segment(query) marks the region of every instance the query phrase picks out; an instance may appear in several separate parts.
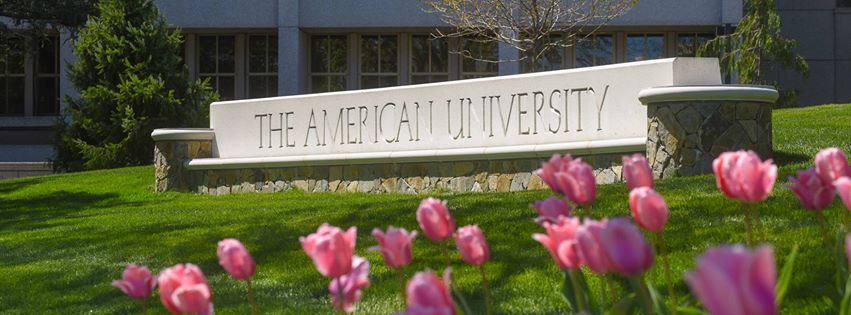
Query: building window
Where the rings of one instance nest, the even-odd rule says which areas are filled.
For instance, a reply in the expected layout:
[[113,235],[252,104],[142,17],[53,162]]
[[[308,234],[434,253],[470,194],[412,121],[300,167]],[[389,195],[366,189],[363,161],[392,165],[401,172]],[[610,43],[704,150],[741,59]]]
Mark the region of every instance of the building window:
[[462,42],[464,52],[473,58],[461,57],[461,73],[460,78],[465,79],[498,76],[498,65],[495,61],[499,60],[498,53],[498,46],[496,42],[492,41],[485,41],[469,38],[465,38]]
[[23,44],[23,40],[15,39],[9,42],[10,50],[4,55],[0,56],[0,116],[24,116],[25,96],[26,66],[26,61]]
[[705,43],[711,39],[715,38],[715,34],[689,33],[678,33],[677,52],[677,56],[682,57],[692,57],[696,56],[698,48]]
[[198,43],[199,69],[199,77],[202,79],[209,79],[210,85],[219,93],[221,100],[231,100],[235,99],[236,81],[235,52],[235,36],[199,36]]
[[394,86],[398,85],[398,37],[394,35],[371,35],[360,37],[360,68],[361,88],[374,88]]
[[346,78],[348,66],[347,57],[348,52],[346,36],[342,35],[321,35],[321,36],[311,36],[310,53],[310,83],[312,92],[322,92],[341,91],[346,89]]
[[[521,61],[521,72],[524,73],[564,69],[564,47],[560,46],[553,46],[551,45],[544,54],[543,54],[536,60],[534,65],[532,65],[531,60],[528,55],[526,59]],[[562,35],[550,35],[549,40],[545,43],[541,43],[538,52],[540,52],[546,44],[560,43],[562,39]]]
[[35,90],[35,115],[59,115],[59,43],[57,37],[49,37],[48,39],[40,41],[36,63]]
[[627,61],[637,61],[664,58],[664,34],[629,34],[627,37]]
[[589,35],[587,36],[583,36],[577,39],[574,49],[574,57],[575,55],[574,67],[583,67],[613,64],[615,60],[614,55],[614,40],[612,35]]
[[837,0],[837,7],[842,8],[851,8],[851,0]]
[[417,84],[446,81],[449,79],[449,65],[448,44],[446,38],[433,38],[429,35],[412,35],[411,42],[410,64],[411,68],[410,72],[411,76],[410,83]]
[[248,39],[248,98],[255,98],[269,97],[277,95],[277,73],[278,69],[277,60],[277,35],[250,35]]

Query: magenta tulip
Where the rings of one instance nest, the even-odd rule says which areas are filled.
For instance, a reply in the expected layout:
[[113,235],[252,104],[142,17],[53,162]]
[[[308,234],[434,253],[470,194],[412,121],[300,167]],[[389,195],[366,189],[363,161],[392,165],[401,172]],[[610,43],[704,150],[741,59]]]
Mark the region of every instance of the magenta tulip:
[[167,310],[174,314],[213,314],[212,293],[206,279],[200,269],[196,265],[190,264],[178,264],[161,272],[158,278],[158,282],[160,289],[160,299]]
[[470,225],[459,228],[455,236],[456,244],[462,258],[466,263],[473,265],[480,266],[488,261],[490,252],[488,244],[482,231],[477,225]]
[[587,205],[593,203],[596,197],[596,183],[592,168],[586,163],[577,158],[573,162],[568,165],[564,171],[555,173],[556,181],[560,188],[568,199],[579,205]]
[[555,173],[564,171],[569,164],[573,162],[573,158],[569,154],[565,154],[563,157],[555,153],[547,162],[542,163],[542,167],[534,172],[542,179],[542,181],[546,184],[557,194],[565,195],[565,191],[562,191],[556,180]]
[[569,204],[565,201],[555,196],[551,196],[543,201],[535,201],[535,203],[529,206],[536,209],[539,215],[536,221],[539,225],[545,222],[553,223],[557,221],[560,216],[564,216],[566,217],[570,216],[571,212]]
[[843,177],[838,179],[833,183],[836,190],[847,210],[851,211],[851,177]]
[[601,221],[586,219],[582,225],[576,230],[576,235],[579,257],[593,272],[600,274],[608,273],[613,271],[612,265],[601,243],[601,232],[607,225],[608,222],[605,218]]
[[742,246],[731,247],[719,247],[708,249],[703,256],[698,258],[695,269],[685,275],[688,284],[697,297],[711,314],[778,314],[778,309],[775,302],[776,268],[772,248],[763,245],[752,252]]
[[441,242],[450,237],[455,229],[455,225],[447,207],[446,202],[433,198],[425,198],[420,204],[417,210],[416,217],[423,231],[428,238],[435,242]]
[[777,168],[770,159],[765,161],[761,161],[758,155],[752,151],[738,151],[734,152],[725,152],[713,161],[713,169],[715,174],[717,186],[728,198],[738,200],[742,202],[753,203],[764,201],[768,196],[771,191],[776,179],[777,173]]
[[839,148],[828,148],[820,151],[815,158],[815,171],[822,180],[827,183],[832,183],[842,177],[851,177],[851,166],[845,154]]
[[113,281],[112,285],[116,287],[133,299],[146,299],[150,296],[153,289],[156,285],[156,279],[152,277],[151,273],[147,267],[143,266],[140,267],[134,264],[128,264],[122,274],[122,279]]
[[416,273],[408,283],[406,291],[407,310],[402,314],[413,315],[423,315],[427,314],[452,315],[456,314],[455,306],[448,289],[450,287],[449,278],[449,269],[447,269],[441,281],[431,270]]
[[351,272],[354,251],[356,239],[356,227],[351,227],[344,233],[340,228],[332,226],[326,223],[321,225],[316,232],[305,237],[300,237],[300,241],[305,252],[313,261],[318,271],[323,275],[330,278],[336,278]]
[[379,246],[370,248],[370,250],[376,250],[380,251],[387,265],[394,268],[401,268],[411,263],[412,259],[412,242],[417,235],[416,231],[409,232],[403,228],[395,228],[391,225],[385,233],[376,228],[372,231],[372,235],[377,239]]
[[218,242],[217,255],[219,259],[219,264],[234,278],[238,280],[246,280],[255,274],[256,269],[256,265],[251,255],[241,242],[235,239],[230,238]]
[[668,220],[669,212],[668,208],[662,196],[649,187],[640,187],[630,191],[629,202],[634,220],[643,228],[652,232],[659,232],[663,230]]
[[654,185],[653,174],[646,159],[642,154],[637,153],[630,156],[622,156],[623,168],[623,175],[629,190],[632,190],[639,187],[647,187],[652,188]]
[[605,227],[600,233],[600,242],[605,252],[608,257],[614,271],[625,277],[634,277],[642,274],[651,268],[654,262],[654,254],[652,249],[649,244],[639,230],[627,218],[615,218],[608,221]]
[[822,210],[831,204],[835,196],[835,189],[832,183],[823,181],[812,168],[805,171],[797,171],[797,178],[789,177],[790,188],[798,197],[803,207],[810,210]]
[[563,269],[577,269],[581,267],[582,263],[579,253],[576,237],[576,232],[580,225],[579,218],[574,218],[560,217],[558,221],[554,224],[544,223],[547,234],[534,234],[532,238],[541,243],[549,252],[559,267]]
[[[354,305],[361,297],[363,288],[369,287],[370,283],[369,278],[369,261],[355,255],[352,260],[352,268],[350,273],[341,276],[332,280],[328,288],[332,298],[332,304],[335,309],[341,309],[348,313],[355,311]],[[341,296],[343,299],[342,304],[339,299]]]

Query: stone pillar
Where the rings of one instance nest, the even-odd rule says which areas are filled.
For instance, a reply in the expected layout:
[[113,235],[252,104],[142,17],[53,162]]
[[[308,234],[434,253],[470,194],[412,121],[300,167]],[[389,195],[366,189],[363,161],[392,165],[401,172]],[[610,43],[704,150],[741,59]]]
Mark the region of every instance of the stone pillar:
[[651,88],[643,90],[639,93],[639,100],[647,106],[648,132],[646,146],[647,159],[656,178],[668,178],[678,176],[687,176],[712,173],[712,161],[725,151],[743,150],[753,150],[763,159],[772,157],[772,135],[771,112],[778,95],[777,91],[769,87],[761,86],[676,86]]
[[191,186],[189,172],[184,164],[195,158],[212,158],[212,143],[214,136],[213,129],[187,129],[155,129],[152,134],[155,143],[154,154],[155,180],[155,192],[173,191],[188,192]]

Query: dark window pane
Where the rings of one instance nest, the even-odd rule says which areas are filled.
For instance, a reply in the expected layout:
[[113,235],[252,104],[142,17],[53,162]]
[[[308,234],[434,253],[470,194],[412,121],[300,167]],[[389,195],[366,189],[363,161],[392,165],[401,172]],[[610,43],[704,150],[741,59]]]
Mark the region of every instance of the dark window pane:
[[58,50],[57,49],[57,40],[55,37],[51,37],[47,40],[40,41],[40,45],[38,53],[38,73],[47,74],[53,74],[57,73],[57,62],[56,62]]
[[498,60],[497,44],[494,42],[482,42],[465,38],[464,48],[470,55],[474,59],[464,58],[462,72],[497,72],[497,63],[486,61],[494,61]]
[[344,76],[313,76],[311,80],[311,90],[315,93],[320,92],[324,92],[341,91],[346,89],[346,82]]
[[267,53],[266,36],[250,36],[249,39],[248,49],[249,53],[248,54],[249,72],[267,72],[267,64],[266,59]]
[[341,91],[346,90],[346,81],[344,76],[331,76],[329,82],[329,91]]
[[380,68],[380,72],[388,72],[392,73],[397,71],[398,65],[398,45],[396,36],[381,36],[380,47],[381,61]]
[[329,72],[334,72],[343,73],[347,71],[347,42],[345,36],[330,36],[329,46],[330,50],[329,52],[330,64]]
[[361,53],[360,59],[361,65],[361,72],[373,73],[378,72],[378,58],[379,40],[378,36],[363,36],[361,39],[361,43],[360,47]]
[[380,87],[386,87],[397,86],[398,84],[398,76],[381,76],[380,79]]
[[268,37],[268,63],[269,65],[268,72],[278,72],[278,48],[277,35],[273,35]]
[[310,72],[327,72],[327,61],[328,55],[327,50],[328,42],[326,37],[322,36],[312,36],[311,41],[311,48],[310,57],[311,61],[310,66],[311,67]]
[[411,83],[414,84],[418,84],[429,83],[430,81],[429,76],[427,75],[412,75],[411,78]]
[[311,79],[311,92],[315,93],[328,91],[328,86],[327,88],[328,82],[328,78],[325,76],[312,76]]
[[248,85],[249,83],[249,98],[258,98],[266,96],[266,83],[265,77],[261,76],[249,76]]
[[695,49],[695,39],[694,34],[678,34],[677,51],[677,56],[694,57],[696,52]]
[[218,39],[218,73],[233,73],[235,70],[235,59],[234,55],[235,51],[235,40],[233,36],[220,36]]
[[586,38],[579,38],[575,45],[575,67],[585,67],[594,65],[594,59],[595,55],[593,37],[588,37]]
[[431,72],[448,72],[448,44],[446,39],[440,38],[438,39],[430,39],[431,45]]
[[638,61],[646,59],[645,52],[645,35],[627,35],[627,61]]
[[361,88],[364,89],[376,88],[380,87],[379,77],[377,76],[363,76],[361,82]]
[[609,35],[604,36],[595,36],[596,49],[595,50],[596,57],[595,61],[595,65],[599,65],[614,64],[614,55],[613,38]]
[[234,99],[235,95],[235,82],[233,76],[219,76],[218,79],[218,92],[220,95],[222,100],[230,100]]
[[200,73],[216,73],[216,42],[214,36],[199,36],[199,69]]
[[648,35],[646,40],[647,46],[647,59],[658,59],[664,57],[664,35]]
[[36,85],[36,114],[42,115],[57,114],[58,112],[58,78],[38,78]]
[[429,72],[429,55],[430,51],[428,39],[428,36],[424,35],[418,35],[412,36],[411,49],[411,71],[415,73],[418,72]]
[[20,115],[24,114],[25,90],[25,81],[23,77],[14,77],[10,78],[6,78],[6,92],[9,95],[6,97],[8,114],[15,115]]
[[266,77],[267,81],[266,85],[267,89],[267,93],[266,96],[269,97],[277,96],[278,87],[277,76],[268,76]]

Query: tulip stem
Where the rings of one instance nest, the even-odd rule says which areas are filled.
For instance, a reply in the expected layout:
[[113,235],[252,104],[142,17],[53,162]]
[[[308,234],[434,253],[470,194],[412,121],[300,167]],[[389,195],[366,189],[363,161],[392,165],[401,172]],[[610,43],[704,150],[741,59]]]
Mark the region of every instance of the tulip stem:
[[248,292],[248,296],[249,302],[251,306],[251,313],[252,315],[256,315],[257,314],[256,309],[256,303],[254,290],[251,281],[250,277],[245,281],[247,282]]
[[753,243],[751,224],[750,212],[747,207],[747,203],[742,203],[742,208],[744,215],[744,222],[746,230],[747,244],[748,247],[752,247]]
[[757,203],[753,203],[752,202],[751,207],[754,217],[754,225],[756,236],[758,242],[763,240],[763,237],[764,233],[760,215],[759,208]]
[[345,314],[344,305],[345,305],[343,284],[341,280],[342,276],[340,276],[331,281],[337,281],[337,303],[332,302],[332,306],[336,312],[334,313]]
[[483,263],[480,267],[482,278],[482,283],[484,294],[484,298],[486,309],[486,315],[492,315],[492,308],[491,293],[484,266]]
[[401,288],[401,294],[403,307],[406,303],[406,284],[404,272],[403,268],[405,267],[401,266],[397,268],[396,268],[398,272],[397,271],[398,278],[400,282]]
[[654,314],[653,311],[653,303],[648,289],[645,281],[643,275],[640,275],[635,277],[629,278],[632,286],[638,298],[640,304],[643,309],[645,314],[648,315]]
[[445,262],[445,266],[446,268],[450,268],[451,266],[450,253],[449,255],[447,243],[449,241],[443,241],[445,242],[441,242],[441,247],[443,254]]
[[146,299],[142,299],[138,300],[140,304],[142,311],[143,314],[148,314],[147,310]]
[[678,304],[676,296],[674,292],[672,282],[669,262],[663,232],[660,231],[656,233],[658,239],[660,255],[661,256],[665,272],[665,278],[669,296],[671,298],[673,305],[672,309],[676,314],[676,308]]
[[586,301],[585,295],[589,292],[584,291],[579,281],[578,277],[581,276],[581,269],[571,269],[568,271],[570,274],[570,279],[572,284],[577,305],[579,309],[577,313],[585,312],[589,311]]
[[829,235],[829,229],[823,211],[816,211],[818,216],[818,218],[822,232],[824,240],[824,244],[827,248],[831,248],[831,239]]

